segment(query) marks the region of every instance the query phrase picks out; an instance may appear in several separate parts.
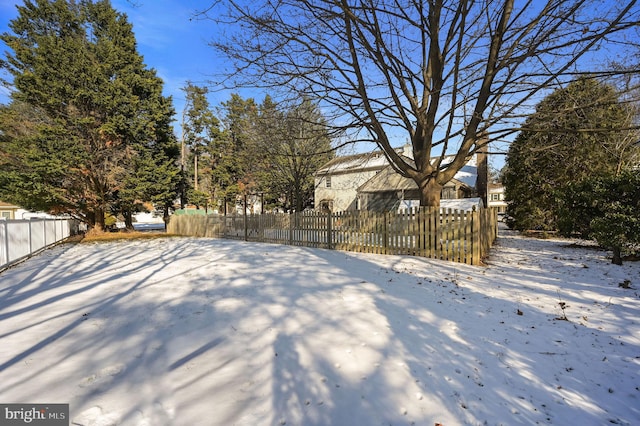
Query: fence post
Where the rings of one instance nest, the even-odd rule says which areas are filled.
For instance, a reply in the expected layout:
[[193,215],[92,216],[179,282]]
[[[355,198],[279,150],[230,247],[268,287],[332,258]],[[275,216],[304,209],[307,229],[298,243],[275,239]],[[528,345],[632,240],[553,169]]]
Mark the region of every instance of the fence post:
[[30,256],[33,252],[33,248],[32,239],[33,239],[32,234],[32,220],[31,218],[28,222],[28,231],[29,249],[29,254]]
[[481,256],[481,236],[480,238],[481,232],[480,213],[474,205],[472,212],[471,228],[472,238],[472,265],[479,265]]
[[328,250],[333,248],[332,235],[332,215],[331,211],[327,211],[327,246]]
[[4,251],[5,257],[4,261],[0,264],[0,266],[4,266],[9,264],[9,238],[8,219],[4,218],[2,218],[1,220],[0,218],[0,223],[2,223],[4,227],[4,245],[5,249]]
[[290,212],[289,215],[289,245],[293,245],[294,222],[295,218],[295,213]]
[[244,241],[248,241],[248,231],[247,212],[247,197],[245,193],[244,198],[243,212],[244,224]]
[[382,244],[383,252],[384,254],[388,254],[389,232],[389,221],[390,213],[385,211],[382,216],[383,220],[383,246]]

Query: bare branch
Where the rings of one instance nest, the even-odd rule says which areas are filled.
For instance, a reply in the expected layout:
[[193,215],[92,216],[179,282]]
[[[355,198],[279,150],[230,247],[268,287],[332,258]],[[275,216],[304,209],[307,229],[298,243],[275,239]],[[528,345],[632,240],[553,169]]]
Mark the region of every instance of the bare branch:
[[[437,181],[436,189],[451,179],[472,155],[493,140],[512,135],[522,128],[523,119],[546,93],[585,75],[614,78],[634,71],[611,67],[617,46],[638,47],[637,34],[640,11],[635,0],[602,3],[591,0],[556,0],[516,2],[509,0],[268,0],[259,6],[244,0],[219,0],[201,14],[227,30],[226,38],[215,40],[211,44],[236,64],[233,73],[222,76],[220,82],[226,85],[260,87],[279,92],[281,98],[305,96],[316,99],[331,123],[341,130],[352,129],[381,148],[397,171],[413,179],[422,190],[432,180]],[[412,143],[413,159],[399,156],[394,148],[408,140]],[[442,168],[444,156],[454,153],[454,160]],[[422,203],[434,203],[435,196],[425,196]]]

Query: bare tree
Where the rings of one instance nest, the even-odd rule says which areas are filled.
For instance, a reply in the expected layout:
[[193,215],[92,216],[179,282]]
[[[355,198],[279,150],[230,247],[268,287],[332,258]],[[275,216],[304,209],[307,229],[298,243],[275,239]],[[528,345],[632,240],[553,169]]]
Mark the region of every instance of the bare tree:
[[[474,153],[488,149],[489,141],[503,139],[517,131],[523,116],[546,92],[586,72],[598,74],[596,68],[608,62],[604,55],[633,40],[640,18],[636,0],[610,2],[591,0],[476,0],[268,0],[259,4],[242,0],[219,0],[200,14],[224,26],[223,37],[211,44],[230,59],[236,68],[228,71],[226,84],[284,89],[289,92],[318,99],[335,126],[357,130],[357,140],[373,141],[379,146],[399,173],[415,181],[421,192],[421,205],[439,205],[441,189],[469,159]],[[413,149],[413,160],[402,156],[394,149],[399,134],[402,142],[409,138]]]

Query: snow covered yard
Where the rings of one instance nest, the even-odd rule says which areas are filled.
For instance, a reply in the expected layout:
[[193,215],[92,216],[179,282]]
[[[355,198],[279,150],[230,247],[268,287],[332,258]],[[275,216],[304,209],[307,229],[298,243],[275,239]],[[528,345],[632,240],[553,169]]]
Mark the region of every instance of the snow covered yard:
[[[503,232],[486,268],[401,256],[383,256],[221,240],[184,238],[59,246],[0,274],[0,402],[70,403],[71,425],[428,425],[601,424],[640,425],[640,263],[612,266],[605,253],[588,247],[569,247],[567,241],[526,239]],[[619,287],[628,279],[631,289]]]

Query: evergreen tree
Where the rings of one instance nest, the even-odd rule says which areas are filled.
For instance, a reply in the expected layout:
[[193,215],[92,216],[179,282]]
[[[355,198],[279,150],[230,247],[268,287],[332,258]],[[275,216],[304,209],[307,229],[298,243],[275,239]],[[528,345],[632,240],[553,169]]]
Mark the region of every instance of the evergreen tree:
[[511,145],[508,152],[504,174],[505,194],[509,203],[507,212],[512,219],[511,225],[518,229],[558,230],[558,208],[563,186],[570,182],[579,182],[589,177],[614,174],[619,165],[620,141],[626,139],[628,131],[618,130],[632,127],[630,120],[631,116],[625,104],[618,102],[616,90],[593,79],[582,78],[572,83],[565,88],[555,91],[539,103],[535,112],[526,122],[523,130]]
[[255,127],[257,119],[258,107],[252,98],[244,99],[239,94],[232,94],[231,99],[221,104],[223,131],[211,146],[211,154],[215,159],[215,165],[211,171],[211,181],[218,194],[219,199],[224,202],[235,201],[238,196],[253,193],[257,190],[255,176],[256,169],[252,166],[262,154],[253,152],[246,149],[255,138]]
[[623,254],[640,253],[640,174],[638,170],[628,169],[615,176],[597,176],[578,183],[569,184],[564,191],[561,204],[560,215],[560,229],[563,234],[570,235],[577,232],[584,238],[593,238],[602,246],[613,251],[612,263],[621,265]]
[[211,183],[211,168],[216,159],[215,155],[212,155],[218,140],[221,136],[220,123],[213,113],[206,97],[208,90],[205,88],[188,83],[184,89],[186,96],[186,101],[182,126],[185,151],[182,156],[186,158],[187,148],[191,161],[186,162],[192,166],[187,167],[193,177],[193,189],[190,193],[189,201],[199,206],[208,204],[210,197],[215,196],[215,189]]
[[[109,1],[26,0],[23,6],[18,7],[19,16],[9,24],[13,33],[4,33],[0,38],[13,50],[6,58],[15,88],[12,105],[3,109],[3,158],[11,157],[10,168],[2,167],[0,179],[6,183],[0,195],[27,208],[69,213],[98,228],[103,228],[105,214],[116,206],[122,212],[132,212],[134,200],[161,191],[144,189],[144,183],[135,181],[145,174],[138,170],[161,164],[168,173],[177,152],[169,124],[172,111],[169,100],[161,95],[162,83],[153,70],[147,69],[137,50],[135,37],[126,16],[115,11]],[[20,133],[14,125],[7,124],[12,115],[30,131]]]
[[271,198],[288,200],[285,207],[301,211],[310,205],[313,198],[313,173],[334,156],[326,123],[318,108],[308,100],[303,100],[302,103],[286,111],[279,111],[271,99],[267,96],[261,106],[256,143],[253,149],[262,156],[256,156],[262,160],[258,168],[260,175],[259,179],[262,190],[271,194]]

